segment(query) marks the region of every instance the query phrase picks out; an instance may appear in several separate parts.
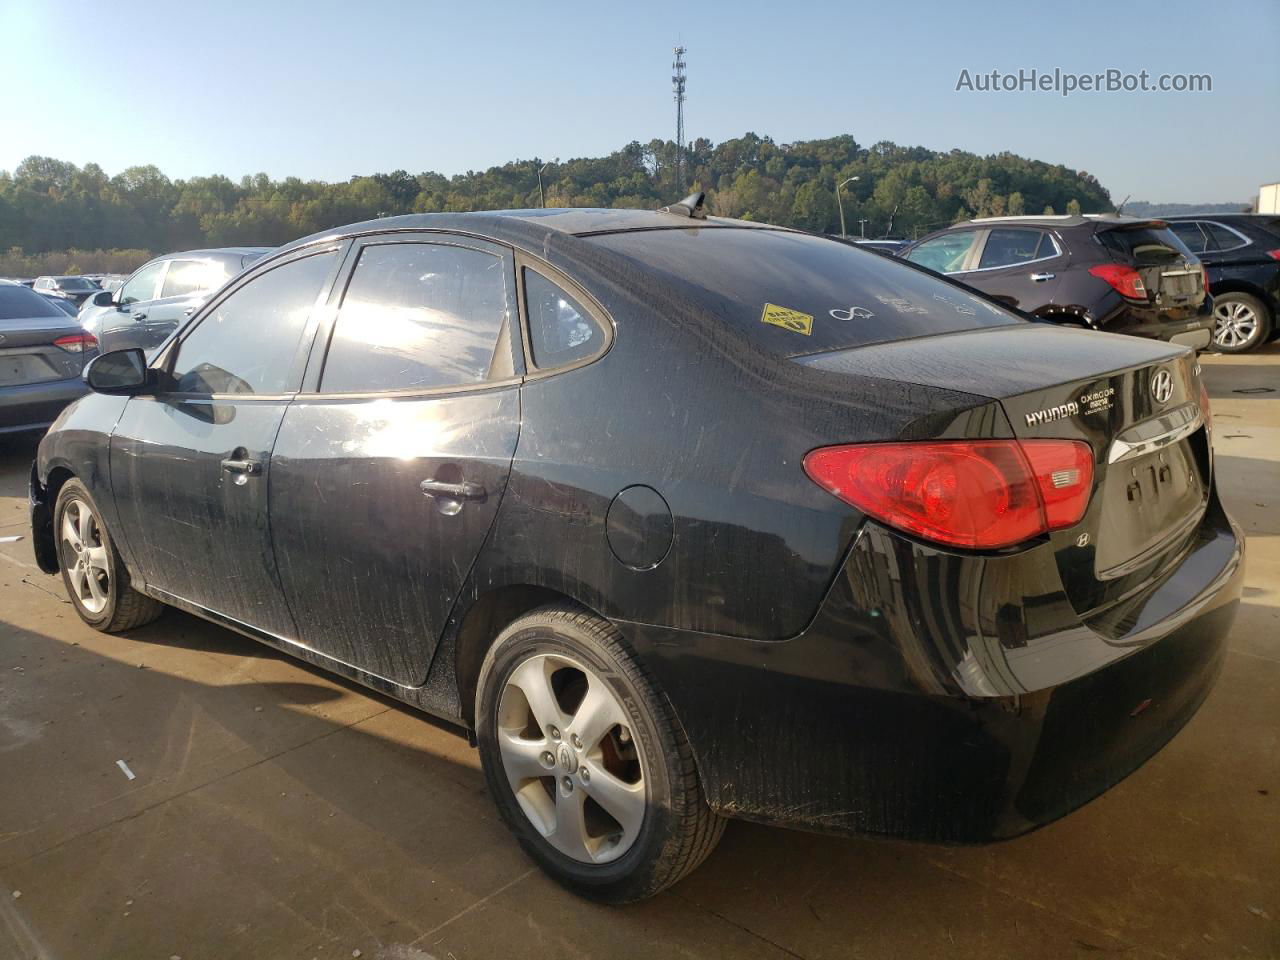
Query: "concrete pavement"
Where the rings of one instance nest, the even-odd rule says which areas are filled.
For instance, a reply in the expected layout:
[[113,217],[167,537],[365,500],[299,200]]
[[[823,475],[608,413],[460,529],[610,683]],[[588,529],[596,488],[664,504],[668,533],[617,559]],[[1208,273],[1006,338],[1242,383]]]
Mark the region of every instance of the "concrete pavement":
[[[61,581],[36,571],[28,540],[0,544],[0,958],[344,958],[377,958],[744,957],[859,958],[1280,957],[1280,343],[1260,355],[1204,358],[1215,417],[1218,479],[1229,508],[1250,535],[1246,590],[1222,680],[1198,715],[1155,759],[1100,799],[1033,835],[986,848],[941,848],[874,840],[829,838],[734,823],[713,858],[685,882],[651,902],[615,910],[578,901],[533,870],[499,821],[485,793],[476,755],[455,730],[177,610],[127,637],[106,637],[82,626],[64,596]],[[0,438],[0,537],[26,534],[25,483],[35,441]]]

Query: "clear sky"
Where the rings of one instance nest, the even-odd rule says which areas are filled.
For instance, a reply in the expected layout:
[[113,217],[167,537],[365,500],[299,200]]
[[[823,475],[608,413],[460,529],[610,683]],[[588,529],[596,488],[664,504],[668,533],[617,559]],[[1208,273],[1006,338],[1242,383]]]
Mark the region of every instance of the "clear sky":
[[[95,160],[111,175],[130,165],[154,163],[170,176],[259,173],[331,180],[399,168],[453,174],[518,159],[602,155],[632,141],[675,137],[669,63],[674,42],[688,46],[687,132],[718,142],[750,130],[782,142],[851,133],[864,146],[881,140],[982,153],[1009,151],[1091,172],[1119,199],[1204,202],[1250,200],[1260,183],[1280,181],[1280,0],[1008,3],[867,2],[590,3],[394,0],[272,0],[193,4],[131,0],[0,0],[0,169],[12,169],[27,154],[50,155],[80,164]],[[957,93],[960,70],[1016,72],[1020,68],[1083,73],[1106,70],[1212,74],[1210,93]]]

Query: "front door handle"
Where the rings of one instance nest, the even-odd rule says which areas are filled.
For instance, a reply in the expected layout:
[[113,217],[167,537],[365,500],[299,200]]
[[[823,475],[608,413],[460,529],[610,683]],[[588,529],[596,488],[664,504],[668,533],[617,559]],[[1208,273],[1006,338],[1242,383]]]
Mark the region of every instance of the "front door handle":
[[1029,278],[1035,282],[1042,282],[1053,279],[1057,276],[1053,273],[1032,273]]
[[438,497],[444,499],[479,502],[486,500],[487,492],[481,484],[471,481],[466,481],[454,483],[429,479],[421,482],[420,487],[423,494],[431,498]]
[[262,465],[260,461],[248,459],[223,459],[220,464],[223,471],[229,473],[255,476],[262,473]]
[[132,314],[132,319],[136,321],[141,321],[147,319],[147,313],[140,311]]
[[183,312],[183,315],[188,317],[192,315],[195,311],[195,307],[186,308]]

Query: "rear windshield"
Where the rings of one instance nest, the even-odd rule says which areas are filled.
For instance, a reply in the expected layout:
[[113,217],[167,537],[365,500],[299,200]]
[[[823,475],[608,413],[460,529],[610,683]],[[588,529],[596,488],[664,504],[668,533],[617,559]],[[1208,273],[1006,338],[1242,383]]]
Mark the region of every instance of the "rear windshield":
[[6,320],[65,316],[62,312],[45,298],[26,287],[0,284],[0,320]]
[[813,235],[761,229],[727,228],[693,228],[605,234],[589,239],[640,264],[646,277],[694,299],[701,313],[731,325],[762,348],[788,357],[876,343],[1023,322],[1010,312],[931,275],[877,253]]
[[1127,260],[1133,260],[1139,265],[1163,264],[1178,261],[1191,254],[1189,250],[1168,227],[1138,227],[1100,231],[1097,235],[1100,242],[1110,251]]
[[96,286],[88,279],[81,277],[64,277],[57,280],[57,284],[60,289],[71,290],[87,290],[96,289]]

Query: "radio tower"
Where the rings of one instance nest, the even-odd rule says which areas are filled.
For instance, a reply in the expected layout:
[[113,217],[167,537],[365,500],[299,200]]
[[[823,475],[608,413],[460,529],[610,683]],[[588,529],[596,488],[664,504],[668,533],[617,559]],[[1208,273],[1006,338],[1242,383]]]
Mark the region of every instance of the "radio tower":
[[674,97],[677,107],[677,119],[676,142],[677,147],[676,164],[676,181],[681,193],[685,189],[684,174],[684,137],[683,106],[685,99],[686,78],[685,69],[686,64],[683,58],[687,50],[682,46],[675,46],[674,51],[674,60],[673,67],[675,72],[672,78]]

